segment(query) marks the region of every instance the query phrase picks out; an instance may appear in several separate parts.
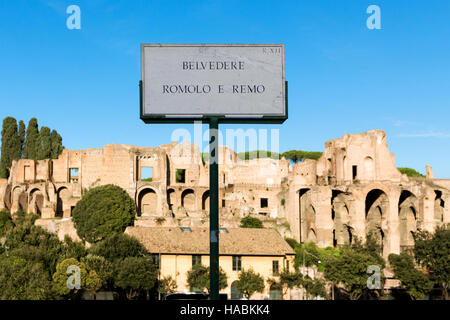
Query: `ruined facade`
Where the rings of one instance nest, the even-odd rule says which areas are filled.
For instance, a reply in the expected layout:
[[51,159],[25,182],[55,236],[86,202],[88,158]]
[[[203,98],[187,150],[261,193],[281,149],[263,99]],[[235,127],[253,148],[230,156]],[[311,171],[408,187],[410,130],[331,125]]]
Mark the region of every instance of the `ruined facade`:
[[[242,161],[230,148],[220,147],[219,178],[219,198],[220,224],[225,227],[238,227],[241,218],[250,214],[263,220],[266,226],[276,227],[282,235],[292,237],[301,242],[314,241],[320,246],[337,246],[353,241],[356,237],[364,239],[369,232],[373,232],[383,246],[384,255],[408,250],[413,244],[412,232],[421,229],[432,231],[439,225],[450,222],[450,180],[433,179],[431,166],[427,168],[427,178],[410,178],[400,173],[395,166],[395,156],[389,152],[384,131],[374,130],[359,134],[347,134],[340,138],[326,142],[323,155],[317,160],[306,160],[292,165],[288,160],[267,158]],[[0,181],[0,208],[6,208],[13,212],[20,210],[33,212],[41,216],[40,224],[57,223],[70,220],[72,210],[85,191],[98,185],[115,184],[125,189],[136,202],[137,214],[136,226],[208,226],[209,196],[208,160],[203,160],[197,144],[179,144],[173,143],[152,148],[123,145],[108,145],[103,148],[72,151],[66,149],[56,160],[19,160],[13,162],[10,179]]]

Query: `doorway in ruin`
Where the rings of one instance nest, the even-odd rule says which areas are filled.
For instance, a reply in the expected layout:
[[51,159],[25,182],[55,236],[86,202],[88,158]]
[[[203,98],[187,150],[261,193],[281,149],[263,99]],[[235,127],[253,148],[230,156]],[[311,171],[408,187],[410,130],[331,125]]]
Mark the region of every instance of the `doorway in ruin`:
[[67,205],[70,198],[70,194],[69,190],[65,187],[61,187],[57,192],[57,203],[55,217],[63,217],[64,215],[64,211]]
[[34,213],[40,216],[42,215],[43,205],[44,200],[44,196],[42,192],[38,189],[33,189],[30,193],[30,199],[31,199],[29,207],[33,213]]
[[167,202],[169,210],[173,213],[174,209],[173,207],[176,203],[176,197],[175,190],[173,189],[168,189],[167,192]]
[[141,216],[148,216],[157,215],[158,197],[156,193],[153,189],[149,188],[146,188],[140,192],[138,200],[138,215]]
[[188,211],[194,211],[196,210],[195,201],[195,194],[193,190],[191,189],[187,189],[185,190],[184,190],[181,196],[181,204],[183,208],[184,208]]
[[442,191],[436,190],[435,191],[434,211],[434,221],[437,222],[443,222],[444,211],[445,203],[443,199],[442,198]]
[[342,246],[347,243],[347,244],[351,244],[351,236],[350,231],[351,227],[349,227],[350,222],[350,218],[348,206],[346,201],[344,192],[337,190],[333,190],[331,204],[332,202],[332,218],[334,231],[333,234],[333,246]]
[[417,232],[417,213],[418,201],[415,195],[414,195],[409,191],[403,190],[400,197],[399,202],[399,206],[398,210],[399,218],[400,245],[400,251],[407,251],[411,249],[414,245],[413,232]]
[[204,192],[202,196],[202,210],[209,212],[210,205],[209,203],[210,199],[209,190],[208,190]]
[[376,240],[380,247],[382,252],[385,245],[386,239],[382,224],[386,219],[389,206],[388,198],[385,192],[379,189],[372,189],[367,195],[365,201],[366,232],[366,235],[372,235]]

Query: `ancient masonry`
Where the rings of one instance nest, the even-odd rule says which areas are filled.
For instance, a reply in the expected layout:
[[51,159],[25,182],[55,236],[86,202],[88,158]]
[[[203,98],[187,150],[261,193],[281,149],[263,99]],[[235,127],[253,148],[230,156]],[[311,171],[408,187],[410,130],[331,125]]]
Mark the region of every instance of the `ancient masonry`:
[[[434,179],[431,167],[427,167],[427,178],[410,178],[400,173],[396,168],[394,155],[389,152],[384,131],[373,130],[360,134],[347,134],[340,138],[326,142],[323,155],[317,160],[306,160],[292,166],[288,160],[266,159],[240,160],[232,150],[225,147],[220,148],[219,176],[220,184],[219,202],[221,225],[227,227],[238,227],[240,218],[249,214],[261,218],[266,226],[274,227],[284,236],[292,237],[301,242],[314,241],[320,246],[337,246],[354,241],[355,237],[363,239],[370,232],[374,232],[383,246],[383,255],[409,250],[413,244],[412,232],[420,229],[432,231],[439,225],[450,222],[450,180]],[[60,237],[67,233],[76,237],[70,217],[74,207],[85,191],[93,187],[106,184],[115,184],[125,189],[136,202],[138,217],[134,226],[208,226],[209,194],[208,161],[204,161],[196,144],[178,144],[174,143],[153,148],[125,145],[108,145],[101,149],[91,149],[75,151],[64,150],[58,159],[37,161],[24,159],[13,162],[10,179],[0,181],[0,208],[6,208],[13,212],[20,210],[34,212],[41,216],[37,223],[58,232]],[[144,182],[142,172],[146,172],[146,167],[151,167],[152,177]]]

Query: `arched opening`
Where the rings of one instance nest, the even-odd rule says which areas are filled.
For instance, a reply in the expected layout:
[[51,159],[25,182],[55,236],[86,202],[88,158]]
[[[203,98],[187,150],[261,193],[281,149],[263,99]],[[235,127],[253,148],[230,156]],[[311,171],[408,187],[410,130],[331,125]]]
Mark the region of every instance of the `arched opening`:
[[9,211],[11,210],[11,198],[12,194],[11,189],[11,185],[9,185],[6,187],[4,199],[5,208]]
[[202,196],[202,210],[208,211],[209,213],[209,206],[210,208],[209,201],[209,190],[208,190],[204,192]]
[[375,176],[375,173],[373,159],[369,156],[367,156],[364,160],[365,178],[368,180],[374,180]]
[[435,222],[443,222],[444,211],[445,203],[443,199],[442,198],[442,191],[436,190],[435,191],[434,211],[434,218]]
[[175,190],[173,189],[168,189],[167,192],[167,203],[169,210],[173,212],[173,207],[176,202],[176,197]]
[[334,227],[333,242],[334,246],[341,246],[346,243],[350,243],[350,237],[348,231],[348,225],[350,222],[349,210],[347,206],[344,193],[338,190],[332,190],[332,218]]
[[399,202],[399,206],[398,210],[399,218],[400,244],[400,251],[409,251],[414,245],[413,232],[417,231],[417,213],[416,208],[417,204],[417,198],[410,192],[406,190],[403,190],[400,197]]
[[283,299],[282,294],[282,289],[280,285],[278,284],[273,284],[270,286],[269,295],[269,299],[272,300],[281,300]]
[[158,196],[154,190],[149,188],[146,188],[140,192],[138,200],[138,215],[141,216],[146,216],[157,215]]
[[310,230],[309,228],[307,240],[309,242],[315,242],[313,243],[317,242],[317,239],[315,230],[311,228]]
[[195,201],[195,194],[193,190],[191,189],[186,189],[188,190],[184,190],[181,196],[181,203],[182,207],[189,211],[194,211],[196,210]]
[[238,281],[233,281],[231,285],[231,300],[241,300],[243,298],[243,294],[237,287],[237,285]]
[[383,190],[375,189],[369,192],[366,197],[365,203],[366,225],[366,234],[374,237],[380,246],[382,251],[385,246],[385,241],[384,232],[382,228],[382,223],[386,218],[389,205],[388,199],[386,194]]
[[19,195],[18,200],[18,204],[19,210],[24,212],[28,212],[28,194],[25,192],[21,192]]
[[65,187],[63,187],[59,189],[57,193],[57,204],[55,217],[63,217],[64,215],[64,211],[68,208],[66,208],[68,205],[68,201],[70,197],[70,195],[69,190]]
[[36,214],[40,216],[42,215],[43,205],[44,200],[44,196],[42,192],[38,189],[33,189],[30,193],[30,200],[31,198],[30,205],[31,211]]

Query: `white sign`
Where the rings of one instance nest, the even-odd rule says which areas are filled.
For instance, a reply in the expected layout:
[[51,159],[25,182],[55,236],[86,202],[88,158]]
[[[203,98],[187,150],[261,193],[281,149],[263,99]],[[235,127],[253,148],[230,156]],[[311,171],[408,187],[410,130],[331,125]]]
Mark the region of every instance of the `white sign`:
[[141,117],[194,118],[213,116],[224,116],[228,118],[244,118],[286,117],[285,94],[285,78],[284,45],[265,45],[191,44],[141,44],[142,98]]

